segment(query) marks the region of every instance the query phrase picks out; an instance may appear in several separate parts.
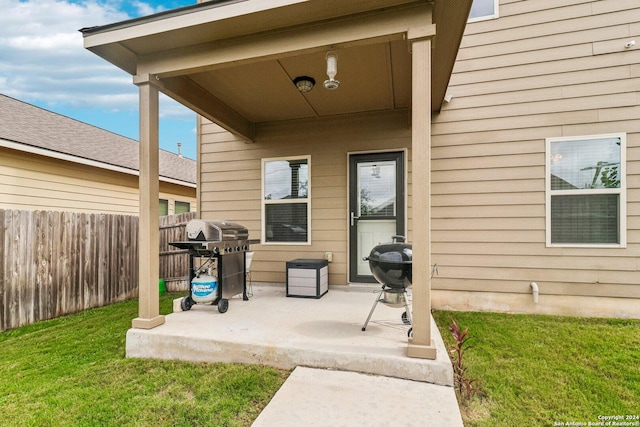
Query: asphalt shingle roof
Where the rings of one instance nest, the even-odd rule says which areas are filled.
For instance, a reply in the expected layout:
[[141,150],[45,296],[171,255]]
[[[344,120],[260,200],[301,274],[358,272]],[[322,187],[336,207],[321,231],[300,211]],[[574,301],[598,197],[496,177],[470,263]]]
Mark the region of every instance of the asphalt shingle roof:
[[[0,139],[6,140],[42,149],[132,170],[139,171],[139,142],[105,130],[0,94]],[[160,176],[184,182],[188,184],[196,184],[196,162],[161,149],[159,155],[159,166]]]

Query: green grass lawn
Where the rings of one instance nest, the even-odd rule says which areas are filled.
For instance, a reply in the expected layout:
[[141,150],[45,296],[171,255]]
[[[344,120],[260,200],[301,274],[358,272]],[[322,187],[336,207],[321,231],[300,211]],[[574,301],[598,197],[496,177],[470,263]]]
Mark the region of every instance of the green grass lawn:
[[[137,312],[137,301],[130,301],[0,333],[0,426],[249,426],[285,380],[289,372],[253,365],[211,364],[125,358],[125,334]],[[453,344],[447,327],[454,316],[463,329],[468,327],[472,346],[465,357],[469,376],[479,379],[480,391],[472,400],[461,404],[465,426],[551,426],[562,423],[597,422],[600,415],[640,415],[640,321],[437,311],[433,313],[447,345]],[[161,297],[161,313],[170,313],[175,294]]]
[[454,343],[448,329],[452,317],[456,319],[462,328],[468,328],[472,346],[465,355],[469,376],[479,379],[481,391],[469,402],[461,404],[465,426],[551,426],[564,424],[598,422],[600,416],[640,416],[640,320],[570,318],[566,317],[436,311],[434,316],[448,349]]
[[[0,333],[0,426],[249,426],[285,380],[289,372],[260,366],[223,364],[202,364],[157,360],[125,359],[125,334],[137,312],[137,301],[129,301]],[[167,294],[161,297],[161,313],[169,313],[172,309],[172,300],[176,295]]]

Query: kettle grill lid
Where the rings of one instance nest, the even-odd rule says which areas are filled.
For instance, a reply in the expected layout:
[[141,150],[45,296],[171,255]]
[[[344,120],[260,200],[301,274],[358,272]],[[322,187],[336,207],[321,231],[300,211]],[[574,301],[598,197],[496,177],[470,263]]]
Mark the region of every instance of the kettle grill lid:
[[368,258],[370,262],[379,263],[410,264],[412,264],[412,245],[407,243],[401,243],[398,242],[394,243],[385,243],[377,245],[372,249]]

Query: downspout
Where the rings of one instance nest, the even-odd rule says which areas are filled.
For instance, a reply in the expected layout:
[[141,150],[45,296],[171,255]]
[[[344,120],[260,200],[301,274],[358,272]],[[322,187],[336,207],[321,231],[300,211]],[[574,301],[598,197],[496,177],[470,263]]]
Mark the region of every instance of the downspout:
[[533,298],[533,302],[538,305],[539,290],[538,286],[536,282],[532,282],[531,281],[530,286],[532,290]]

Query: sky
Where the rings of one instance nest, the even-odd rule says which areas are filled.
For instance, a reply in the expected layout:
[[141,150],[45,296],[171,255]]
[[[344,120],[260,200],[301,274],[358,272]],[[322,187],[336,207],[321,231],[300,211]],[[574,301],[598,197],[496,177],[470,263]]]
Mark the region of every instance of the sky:
[[[0,93],[11,97],[133,139],[139,140],[138,91],[130,75],[85,49],[79,29],[118,22],[167,10],[196,4],[196,0],[151,0],[139,1],[117,0],[0,0]],[[161,94],[160,101],[160,148],[177,154],[177,142],[182,143],[181,155],[192,159],[196,159],[196,132],[195,113]]]

